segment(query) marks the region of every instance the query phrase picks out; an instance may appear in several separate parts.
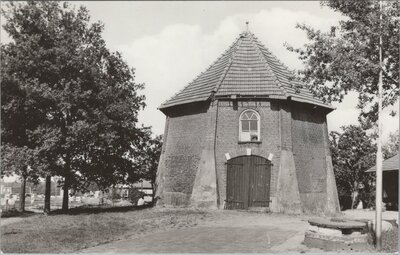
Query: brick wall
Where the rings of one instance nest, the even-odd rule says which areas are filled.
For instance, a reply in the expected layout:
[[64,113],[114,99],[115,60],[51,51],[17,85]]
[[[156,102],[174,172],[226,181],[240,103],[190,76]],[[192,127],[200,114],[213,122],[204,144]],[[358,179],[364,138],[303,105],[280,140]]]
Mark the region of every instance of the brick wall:
[[[229,153],[231,158],[242,155],[246,155],[246,148],[252,148],[252,155],[258,155],[267,158],[270,153],[275,154],[272,161],[273,165],[271,172],[271,197],[275,195],[277,171],[279,166],[280,144],[279,121],[279,109],[276,103],[268,101],[239,101],[235,103],[232,101],[218,101],[216,148],[216,166],[219,197],[220,203],[220,207],[223,207],[223,203],[226,198],[226,162],[225,153]],[[252,109],[257,111],[260,115],[261,122],[260,129],[260,135],[261,143],[239,143],[239,116],[245,109]]]
[[297,176],[300,195],[303,204],[303,208],[307,211],[322,211],[326,202],[326,157],[327,152],[326,150],[324,129],[326,124],[325,121],[325,113],[304,104],[294,104],[292,108],[292,133],[293,151]]
[[162,157],[164,162],[160,163],[163,169],[158,170],[163,171],[162,175],[164,179],[163,184],[162,198],[164,204],[183,205],[187,204],[191,193],[199,164],[200,156],[203,146],[203,141],[205,136],[207,111],[209,102],[185,105],[185,107],[176,107],[171,111],[167,112],[168,118],[168,126],[164,135],[167,137]]
[[[257,155],[267,158],[270,153],[275,154],[272,161],[270,195],[272,200],[276,198],[277,180],[279,169],[281,149],[293,152],[294,161],[302,207],[307,211],[316,211],[323,210],[327,197],[326,165],[327,145],[325,130],[326,126],[326,113],[305,104],[277,100],[239,101],[220,100],[213,103],[217,105],[216,109],[210,111],[210,102],[191,104],[175,107],[166,112],[168,117],[164,137],[165,141],[159,167],[160,178],[163,184],[161,195],[164,204],[177,205],[188,205],[199,168],[205,159],[201,157],[206,147],[211,151],[210,157],[212,157],[214,131],[215,133],[215,162],[219,208],[223,208],[226,197],[226,160],[225,153],[229,153],[231,158],[246,154],[246,148],[252,148],[252,155]],[[245,109],[252,109],[258,112],[261,118],[260,127],[260,136],[261,142],[239,142],[239,116]],[[211,126],[217,126],[215,130]]]

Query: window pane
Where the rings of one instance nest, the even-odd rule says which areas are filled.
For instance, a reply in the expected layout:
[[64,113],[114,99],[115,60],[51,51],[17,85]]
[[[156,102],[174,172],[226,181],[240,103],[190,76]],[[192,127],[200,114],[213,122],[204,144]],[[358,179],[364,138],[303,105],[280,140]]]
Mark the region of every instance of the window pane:
[[258,118],[256,114],[254,113],[253,112],[250,118],[252,120],[257,120]]
[[258,129],[258,121],[256,120],[252,120],[248,122],[250,122],[250,130],[253,131],[257,131]]
[[248,120],[249,118],[248,114],[246,111],[242,116],[243,121],[244,120]]
[[249,129],[249,121],[247,120],[243,120],[241,121],[242,125],[242,132],[247,132],[251,131]]
[[242,132],[240,137],[241,139],[241,141],[250,141],[251,137],[249,132]]

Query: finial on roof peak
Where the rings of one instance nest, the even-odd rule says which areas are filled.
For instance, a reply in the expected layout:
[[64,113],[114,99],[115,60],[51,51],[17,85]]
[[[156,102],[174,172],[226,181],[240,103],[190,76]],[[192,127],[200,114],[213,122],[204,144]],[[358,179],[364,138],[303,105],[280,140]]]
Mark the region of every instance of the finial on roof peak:
[[246,21],[246,32],[249,32],[249,21]]

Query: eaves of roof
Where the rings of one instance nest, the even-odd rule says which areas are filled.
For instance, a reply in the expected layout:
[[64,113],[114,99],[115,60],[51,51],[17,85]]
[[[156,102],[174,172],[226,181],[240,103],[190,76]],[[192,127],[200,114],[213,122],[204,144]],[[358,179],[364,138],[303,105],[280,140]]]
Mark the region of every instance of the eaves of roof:
[[[382,171],[386,171],[399,170],[399,162],[400,164],[399,158],[399,154],[396,155],[390,158],[383,161],[382,166]],[[376,166],[374,166],[372,167],[365,172],[376,172]]]
[[[266,97],[293,101],[310,104],[326,108],[330,111],[336,108],[316,97],[308,90],[306,86],[298,81],[293,81],[293,74],[262,44],[249,32],[243,32],[235,41],[206,71],[197,76],[194,80],[164,103],[159,108],[160,110],[178,105],[196,102],[206,101],[212,97],[219,98],[234,95],[241,96]],[[294,88],[299,84],[303,85],[298,89]]]

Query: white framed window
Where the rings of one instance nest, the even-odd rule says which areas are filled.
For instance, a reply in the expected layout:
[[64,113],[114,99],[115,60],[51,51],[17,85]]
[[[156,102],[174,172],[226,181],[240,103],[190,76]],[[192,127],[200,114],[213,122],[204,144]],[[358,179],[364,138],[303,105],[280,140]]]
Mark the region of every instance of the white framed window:
[[239,141],[251,142],[252,141],[260,141],[260,115],[254,110],[249,109],[242,112],[239,119]]

